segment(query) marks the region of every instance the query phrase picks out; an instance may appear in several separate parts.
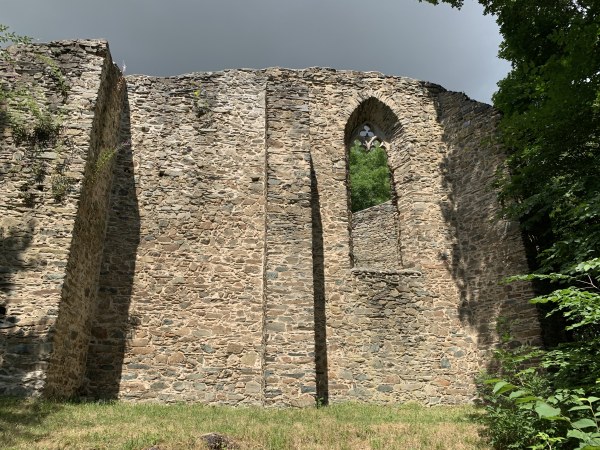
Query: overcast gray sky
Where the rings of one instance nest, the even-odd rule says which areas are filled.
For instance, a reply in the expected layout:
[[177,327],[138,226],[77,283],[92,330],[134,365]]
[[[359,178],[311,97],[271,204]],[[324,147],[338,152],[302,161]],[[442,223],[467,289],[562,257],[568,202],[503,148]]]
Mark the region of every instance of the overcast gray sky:
[[374,70],[390,75],[400,75],[438,83],[450,90],[463,91],[472,98],[489,103],[497,82],[509,71],[509,64],[496,58],[500,37],[494,19],[483,15],[482,8],[474,1],[467,0],[461,12],[442,5],[435,6],[415,0],[77,0],[0,0],[0,23],[10,26],[13,31],[44,41],[78,38],[104,38],[109,41],[113,59],[120,65],[125,61],[128,74],[172,75],[198,71],[212,71],[230,68],[262,68],[276,66],[295,68],[318,66],[369,71]]

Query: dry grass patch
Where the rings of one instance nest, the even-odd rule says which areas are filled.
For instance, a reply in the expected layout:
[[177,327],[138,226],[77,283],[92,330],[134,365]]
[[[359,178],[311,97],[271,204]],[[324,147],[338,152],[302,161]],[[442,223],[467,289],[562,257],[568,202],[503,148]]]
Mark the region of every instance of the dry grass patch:
[[476,410],[470,407],[447,407],[425,408],[414,405],[384,406],[357,404],[335,405],[323,408],[290,409],[232,408],[181,404],[171,405],[111,403],[59,403],[13,399],[0,399],[0,442],[3,449],[114,449],[141,450],[156,446],[162,450],[204,449],[201,435],[212,432],[221,433],[231,438],[243,449],[341,449],[464,450],[480,450],[488,448],[478,437],[479,426],[472,420]]

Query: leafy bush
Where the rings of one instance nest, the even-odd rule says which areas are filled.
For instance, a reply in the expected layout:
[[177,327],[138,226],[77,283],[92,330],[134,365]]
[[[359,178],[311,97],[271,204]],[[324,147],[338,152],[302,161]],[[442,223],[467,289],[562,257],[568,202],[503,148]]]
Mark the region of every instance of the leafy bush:
[[549,381],[534,370],[523,369],[529,360],[540,353],[532,349],[522,347],[511,351],[499,350],[494,355],[499,374],[494,375],[484,374],[478,382],[480,400],[484,407],[486,414],[480,417],[485,426],[485,435],[495,449],[525,449],[536,443],[538,433],[543,432],[556,433],[554,429],[549,430],[546,423],[541,419],[532,415],[530,411],[520,408],[509,399],[504,396],[498,395],[490,383],[500,381],[496,376],[500,375],[504,381],[513,385],[520,385],[523,389],[540,396],[548,396],[551,392],[551,387]]
[[[585,397],[582,389],[573,390],[563,389],[556,390],[552,395],[545,397],[535,395],[527,389],[499,379],[490,379],[485,382],[493,385],[492,394],[503,406],[497,410],[499,416],[510,418],[509,425],[516,425],[517,431],[526,431],[526,436],[515,435],[514,430],[510,437],[510,441],[506,447],[500,446],[500,448],[523,448],[523,442],[524,436],[528,441],[528,448],[538,450],[555,448],[585,450],[600,449],[600,411],[598,407],[600,398],[593,396]],[[522,419],[521,423],[514,423],[516,419]],[[495,446],[500,442],[496,441]]]
[[560,314],[566,319],[565,330],[572,332],[572,341],[559,344],[556,348],[544,353],[540,365],[546,372],[549,379],[555,387],[568,389],[582,388],[589,394],[600,395],[600,387],[595,383],[600,371],[600,317],[600,257],[578,264],[566,273],[534,274],[512,277],[508,280],[547,280],[554,283],[559,283],[562,287],[546,295],[538,296],[530,301],[535,304],[550,304],[555,306],[547,315]]
[[600,357],[600,291],[599,287],[600,257],[578,264],[565,273],[536,274],[514,277],[509,280],[545,280],[560,284],[560,288],[548,294],[534,298],[532,302],[538,304],[551,304],[555,307],[548,314],[562,314],[567,321],[566,329],[573,333],[572,341],[563,343],[551,350],[523,349],[496,352],[499,377],[485,377],[480,387],[480,395],[487,412],[483,419],[487,427],[488,437],[494,448],[501,449],[600,449]]

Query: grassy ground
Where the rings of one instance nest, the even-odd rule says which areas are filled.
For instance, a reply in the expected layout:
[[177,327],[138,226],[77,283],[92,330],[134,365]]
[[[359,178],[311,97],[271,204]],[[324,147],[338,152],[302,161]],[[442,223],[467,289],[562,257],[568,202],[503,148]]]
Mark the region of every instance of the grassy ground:
[[161,450],[188,449],[204,449],[200,435],[211,432],[221,433],[230,437],[243,449],[333,449],[472,450],[489,448],[478,438],[479,425],[472,420],[477,410],[467,407],[447,407],[427,408],[411,405],[397,407],[349,404],[299,410],[291,409],[230,408],[180,404],[172,405],[114,403],[109,404],[87,403],[80,404],[43,402],[18,399],[0,399],[0,449],[122,449],[141,450],[156,446]]

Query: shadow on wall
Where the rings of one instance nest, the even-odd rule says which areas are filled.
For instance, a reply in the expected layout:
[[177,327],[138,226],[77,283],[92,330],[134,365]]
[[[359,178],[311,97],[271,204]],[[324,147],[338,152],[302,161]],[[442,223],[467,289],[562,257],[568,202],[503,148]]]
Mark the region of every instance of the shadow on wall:
[[[0,225],[0,292],[2,296],[0,299],[0,325],[6,317],[6,309],[3,312],[2,307],[6,308],[5,300],[6,297],[12,289],[13,285],[11,279],[13,274],[25,268],[25,264],[20,256],[30,245],[33,238],[35,222],[31,220],[27,225],[15,220],[14,223],[3,221]],[[5,103],[3,100],[0,104],[0,139],[4,139],[6,130],[9,124],[9,120],[5,108]],[[1,183],[6,175],[6,170],[0,170],[0,181]],[[0,92],[3,92],[5,86],[0,86]]]
[[[31,245],[34,237],[36,223],[35,219],[0,217],[0,396],[24,396],[31,395],[42,388],[42,373],[51,348],[50,337],[44,332],[36,332],[32,326],[20,326],[19,321],[22,311],[18,309],[18,305],[10,305],[10,299],[15,287],[14,276],[21,271],[31,270],[33,265],[42,263],[42,261],[26,261],[24,254]],[[0,428],[13,429],[15,438],[20,434],[12,424],[16,422],[7,412],[0,408]],[[4,139],[9,120],[2,103],[0,103],[0,139]],[[36,411],[23,410],[22,418],[26,420],[38,420]],[[4,182],[6,175],[11,173],[0,169],[0,183]],[[37,325],[43,325],[47,318],[40,318]]]
[[324,405],[328,404],[329,399],[328,384],[328,368],[327,345],[325,291],[324,253],[323,244],[323,229],[321,215],[320,197],[319,195],[316,175],[311,158],[311,195],[312,217],[312,239],[313,273],[314,311],[315,337],[316,388],[317,401]]
[[5,220],[0,230],[0,395],[21,396],[30,395],[41,388],[40,376],[41,372],[40,360],[43,352],[47,358],[50,348],[47,335],[43,337],[27,327],[21,327],[18,323],[19,313],[12,314],[9,299],[14,286],[12,279],[17,272],[28,269],[28,265],[23,259],[23,253],[31,244],[34,232],[34,222],[24,224],[17,221],[13,224],[9,223]]
[[[21,256],[22,254],[31,244],[34,232],[34,221],[24,224],[19,221],[15,220],[14,223],[9,223],[7,218],[0,227],[0,292],[3,297],[7,297],[13,289],[12,277],[16,273],[27,268],[25,263]],[[3,303],[4,298],[0,300],[0,306],[7,306]]]
[[450,254],[443,253],[439,255],[452,275],[460,291],[459,315],[462,323],[471,327],[477,331],[480,349],[489,348],[498,343],[498,339],[505,344],[518,345],[517,339],[528,338],[535,339],[531,331],[535,328],[532,324],[520,323],[523,319],[518,316],[523,312],[531,312],[526,300],[528,296],[527,286],[499,285],[500,281],[507,276],[527,271],[520,233],[517,225],[500,219],[497,193],[493,186],[497,168],[501,166],[505,154],[494,140],[499,114],[491,106],[468,99],[464,94],[448,92],[434,85],[424,84],[437,107],[437,119],[444,127],[443,141],[447,144],[446,154],[440,165],[444,189],[449,195],[440,205],[444,218],[452,232],[452,248]]
[[[137,325],[137,318],[129,314],[137,250],[140,240],[140,223],[139,208],[134,178],[134,165],[131,147],[127,146],[118,154],[114,169],[110,206],[99,284],[96,315],[92,327],[87,362],[88,395],[94,398],[114,399],[118,397],[126,341],[129,330]],[[129,102],[126,94],[120,142],[131,142],[131,131]]]

